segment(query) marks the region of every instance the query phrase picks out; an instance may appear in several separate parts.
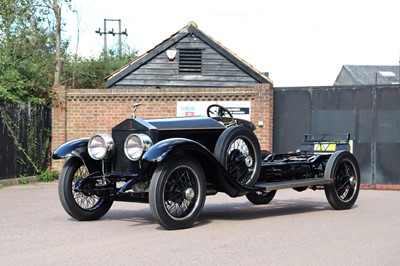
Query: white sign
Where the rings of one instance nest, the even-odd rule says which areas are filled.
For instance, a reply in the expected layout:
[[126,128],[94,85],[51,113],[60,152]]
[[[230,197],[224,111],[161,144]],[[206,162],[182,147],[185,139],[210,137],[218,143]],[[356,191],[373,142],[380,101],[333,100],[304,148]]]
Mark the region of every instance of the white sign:
[[177,101],[177,116],[207,116],[207,107],[213,104],[218,104],[224,107],[232,113],[233,117],[241,119],[250,120],[251,108],[251,101]]

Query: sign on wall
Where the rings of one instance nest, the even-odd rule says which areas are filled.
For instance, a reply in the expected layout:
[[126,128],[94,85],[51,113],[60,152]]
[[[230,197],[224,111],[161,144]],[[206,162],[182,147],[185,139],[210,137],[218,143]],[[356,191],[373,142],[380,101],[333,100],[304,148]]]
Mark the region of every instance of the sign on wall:
[[231,112],[234,117],[241,119],[250,120],[251,108],[251,101],[177,101],[177,116],[207,116],[207,107],[213,104],[218,104],[224,107]]

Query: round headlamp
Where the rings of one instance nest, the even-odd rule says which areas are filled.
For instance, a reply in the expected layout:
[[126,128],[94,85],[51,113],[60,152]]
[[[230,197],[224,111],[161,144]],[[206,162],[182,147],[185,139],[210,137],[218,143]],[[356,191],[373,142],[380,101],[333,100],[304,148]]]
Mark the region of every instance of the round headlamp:
[[136,161],[140,159],[144,152],[145,152],[150,148],[153,143],[149,136],[148,136],[144,134],[130,134],[126,139],[124,144],[124,148],[125,154],[129,160]]
[[96,160],[108,159],[111,156],[114,145],[112,137],[106,134],[98,134],[93,136],[92,136],[88,143],[88,152],[91,157]]

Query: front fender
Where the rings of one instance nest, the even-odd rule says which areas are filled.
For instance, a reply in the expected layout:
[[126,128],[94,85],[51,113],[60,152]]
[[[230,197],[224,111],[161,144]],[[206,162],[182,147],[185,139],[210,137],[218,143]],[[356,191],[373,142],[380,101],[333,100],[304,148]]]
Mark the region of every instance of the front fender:
[[206,176],[207,182],[213,184],[220,191],[227,193],[229,196],[234,197],[241,195],[246,189],[233,180],[225,169],[205,146],[193,140],[182,138],[171,138],[159,142],[150,148],[143,156],[143,160],[151,164],[156,164],[163,163],[176,154],[185,154],[197,160],[201,165]]
[[189,139],[181,138],[170,138],[159,142],[154,145],[144,154],[143,159],[149,162],[154,163],[159,163],[163,161],[172,155],[178,153],[182,152],[184,153],[192,151],[201,152],[199,153],[203,154],[207,156],[213,155],[203,145],[195,141]]
[[58,159],[62,159],[70,157],[77,157],[81,159],[86,166],[90,173],[102,170],[101,169],[101,160],[97,161],[91,158],[87,151],[87,145],[90,138],[82,138],[78,139],[75,139],[65,143],[58,147],[54,152],[52,158],[56,160]]
[[87,145],[90,138],[81,138],[79,139],[75,139],[67,142],[58,147],[54,152],[52,158],[58,160],[56,159],[61,159],[74,156],[77,156],[76,151],[79,155],[80,154],[87,150]]

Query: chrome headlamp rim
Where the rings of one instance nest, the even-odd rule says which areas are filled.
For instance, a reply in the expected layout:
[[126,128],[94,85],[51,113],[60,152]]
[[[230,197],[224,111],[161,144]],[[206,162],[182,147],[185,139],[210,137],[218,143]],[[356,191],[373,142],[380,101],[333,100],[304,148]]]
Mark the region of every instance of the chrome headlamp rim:
[[88,143],[88,152],[91,158],[95,160],[102,160],[110,158],[112,154],[114,146],[114,142],[111,136],[107,134],[94,134],[90,139]]
[[140,134],[131,134],[125,139],[124,146],[124,152],[127,158],[132,161],[138,161],[142,156],[153,144],[152,140],[151,139],[148,135],[142,134],[138,133]]

